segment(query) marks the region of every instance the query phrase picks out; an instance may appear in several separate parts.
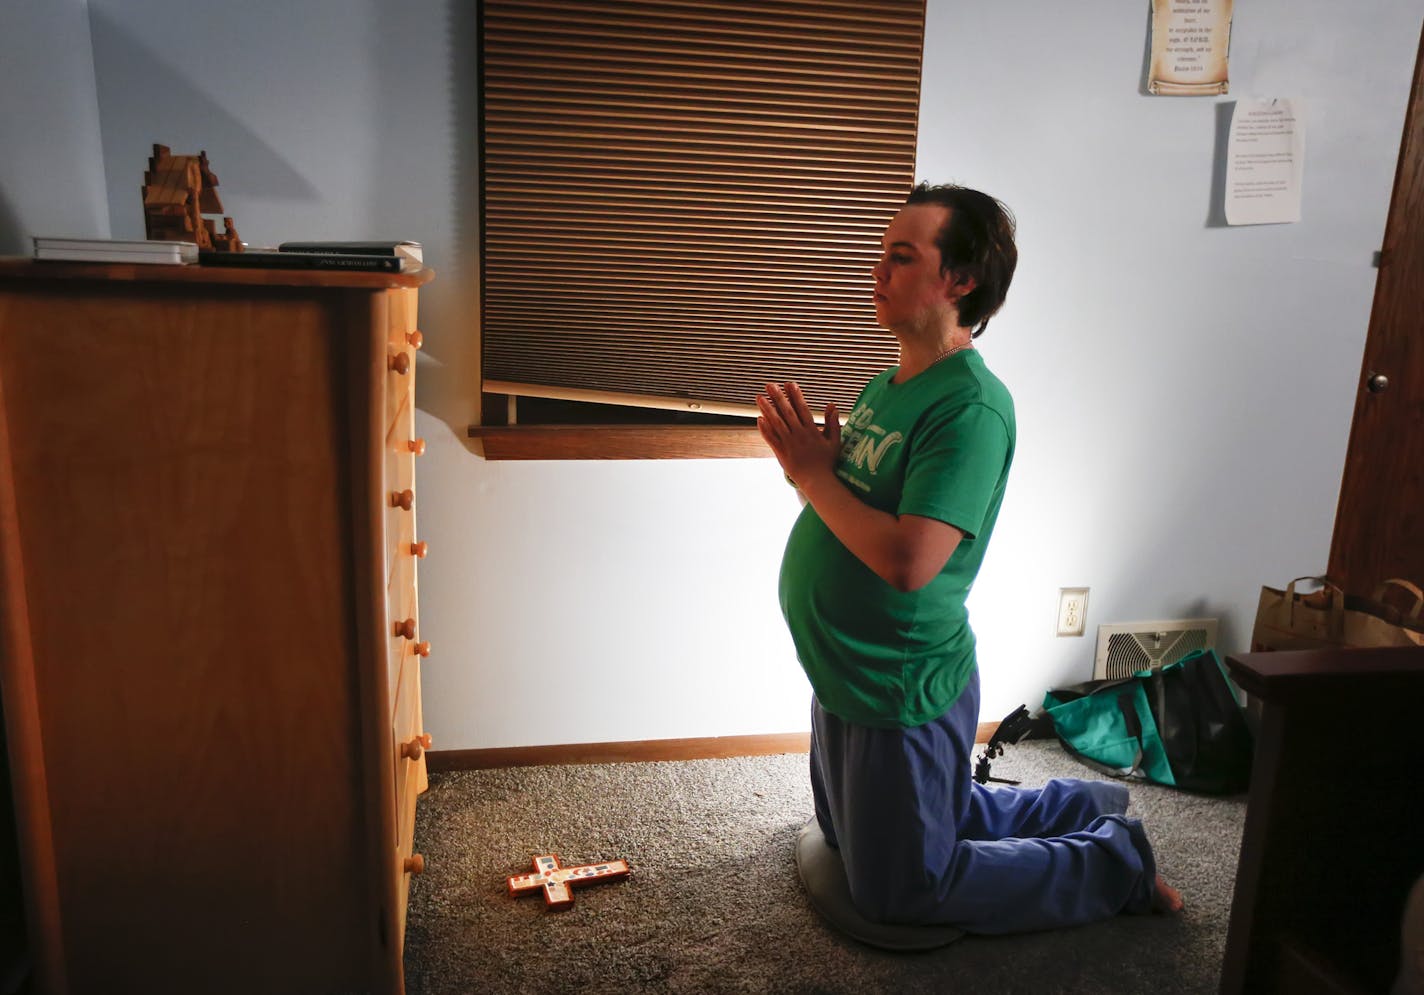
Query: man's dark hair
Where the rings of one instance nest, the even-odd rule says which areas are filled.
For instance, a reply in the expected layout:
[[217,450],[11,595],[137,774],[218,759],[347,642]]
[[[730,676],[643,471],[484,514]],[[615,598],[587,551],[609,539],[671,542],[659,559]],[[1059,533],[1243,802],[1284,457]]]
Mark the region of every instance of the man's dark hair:
[[937,234],[934,242],[941,252],[941,273],[952,273],[958,278],[971,277],[976,287],[959,301],[960,325],[973,328],[972,336],[978,338],[1004,302],[1017,262],[1014,218],[1006,206],[996,199],[979,191],[951,184],[935,185],[921,182],[908,196],[906,205],[932,204],[949,208],[950,217]]

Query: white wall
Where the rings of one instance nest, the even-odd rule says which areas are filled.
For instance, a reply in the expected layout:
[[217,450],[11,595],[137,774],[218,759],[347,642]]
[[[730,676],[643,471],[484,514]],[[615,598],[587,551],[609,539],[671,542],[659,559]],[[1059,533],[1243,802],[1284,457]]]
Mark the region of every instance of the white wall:
[[[1064,7],[1050,3],[965,4],[929,2],[917,173],[923,178],[979,186],[1006,200],[1019,216],[1021,263],[1008,303],[982,340],[984,355],[1016,393],[1021,447],[996,537],[970,604],[980,637],[985,719],[1000,717],[1020,701],[1040,702],[1043,687],[1086,678],[1094,641],[1050,635],[1058,587],[1090,586],[1088,625],[1206,615],[1220,618],[1225,649],[1246,648],[1260,585],[1325,570],[1376,273],[1371,260],[1381,243],[1424,6],[1418,2],[1301,0],[1237,3],[1231,49],[1231,94],[1220,98],[1167,98],[1142,95],[1150,5],[1098,0]],[[1220,223],[1222,157],[1232,101],[1249,96],[1302,98],[1306,122],[1303,219],[1299,224],[1229,228]]]
[[[1224,98],[1153,98],[1140,94],[1150,5],[1107,1],[929,2],[918,174],[980,186],[1005,199],[1019,216],[1022,263],[1007,305],[982,342],[986,357],[1016,393],[1020,422],[1019,456],[997,536],[970,604],[980,639],[986,721],[1088,672],[1094,641],[1051,636],[1058,587],[1090,585],[1089,625],[1210,613],[1221,618],[1224,649],[1244,646],[1260,585],[1324,569],[1366,325],[1424,0],[1260,0],[1238,5],[1232,49],[1232,94]],[[411,237],[422,241],[439,276],[422,297],[417,427],[430,446],[418,465],[418,523],[432,551],[420,568],[421,628],[436,650],[424,666],[425,723],[442,749],[805,731],[809,694],[780,621],[774,590],[782,543],[797,509],[772,461],[485,463],[464,437],[477,405],[473,239],[477,227],[471,6],[454,0],[186,3],[179,0],[89,0],[112,234],[142,234],[138,189],[151,143],[209,153],[226,209],[250,244],[297,238]],[[1232,230],[1210,224],[1227,104],[1240,95],[1295,96],[1307,101],[1304,221],[1294,225]],[[23,185],[22,233],[52,232],[64,219],[73,184]],[[32,30],[37,46],[70,49],[10,4],[0,9],[0,39]],[[8,57],[0,65],[0,92],[29,82]],[[24,134],[9,113],[0,122],[7,148]],[[10,172],[0,169],[0,205],[16,196]],[[80,114],[70,136],[94,138]]]
[[29,254],[33,234],[108,237],[107,205],[86,0],[53,0],[43,3],[9,3],[0,8],[0,152],[0,254]]

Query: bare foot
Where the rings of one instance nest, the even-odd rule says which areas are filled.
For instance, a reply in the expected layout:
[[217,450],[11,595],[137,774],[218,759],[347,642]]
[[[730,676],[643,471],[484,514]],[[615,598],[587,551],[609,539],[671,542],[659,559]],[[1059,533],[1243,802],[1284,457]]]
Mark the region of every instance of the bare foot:
[[1154,912],[1174,914],[1179,912],[1183,909],[1184,903],[1180,892],[1168,885],[1158,874],[1154,882],[1154,892],[1152,900],[1152,908]]

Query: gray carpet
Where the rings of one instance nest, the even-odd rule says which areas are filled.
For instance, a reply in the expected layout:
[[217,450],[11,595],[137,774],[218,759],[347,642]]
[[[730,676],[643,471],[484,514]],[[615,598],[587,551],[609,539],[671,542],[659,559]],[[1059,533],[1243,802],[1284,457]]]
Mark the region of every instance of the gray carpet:
[[[433,774],[417,813],[416,849],[425,856],[426,872],[411,882],[405,955],[409,993],[801,993],[941,992],[1136,993],[1215,992],[1218,985],[1246,798],[1208,798],[1144,784],[1134,785],[1131,813],[1145,820],[1164,878],[1182,890],[1187,907],[1181,916],[1125,916],[1078,928],[1006,937],[969,937],[939,950],[903,955],[871,948],[831,930],[808,905],[792,857],[795,836],[812,812],[805,754],[716,760],[507,769]],[[567,864],[624,858],[633,868],[629,880],[578,888],[573,909],[551,913],[538,894],[514,899],[506,893],[506,877],[530,870],[533,855],[554,852]],[[993,765],[993,774],[1038,784],[1054,776],[1099,777],[1062,752],[1055,740],[1014,744]]]

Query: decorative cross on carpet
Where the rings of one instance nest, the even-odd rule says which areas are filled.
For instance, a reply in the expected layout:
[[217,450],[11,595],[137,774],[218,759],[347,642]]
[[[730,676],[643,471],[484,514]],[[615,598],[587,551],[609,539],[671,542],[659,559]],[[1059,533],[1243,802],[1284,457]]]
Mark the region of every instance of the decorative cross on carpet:
[[548,906],[557,909],[569,908],[574,903],[571,886],[603,881],[618,880],[628,877],[630,869],[626,861],[622,860],[564,868],[560,866],[557,855],[541,855],[533,858],[535,872],[508,877],[510,895],[515,897],[542,888]]

